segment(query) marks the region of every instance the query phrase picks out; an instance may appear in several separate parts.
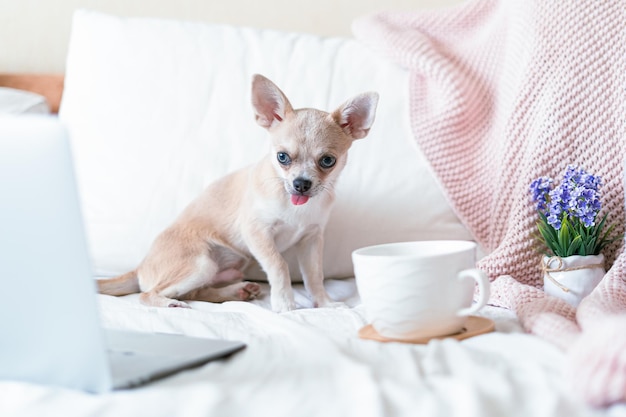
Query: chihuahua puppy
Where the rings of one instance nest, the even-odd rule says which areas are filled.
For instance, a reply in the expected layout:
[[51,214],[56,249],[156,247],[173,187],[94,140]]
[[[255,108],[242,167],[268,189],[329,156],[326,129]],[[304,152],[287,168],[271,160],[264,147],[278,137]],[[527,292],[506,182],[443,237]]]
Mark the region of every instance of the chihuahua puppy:
[[283,92],[267,78],[257,74],[252,79],[252,102],[257,123],[269,132],[270,152],[257,163],[234,172],[209,185],[153,243],[147,255],[136,269],[118,277],[98,281],[99,293],[121,295],[140,292],[140,302],[153,306],[190,308],[183,300],[200,300],[214,302],[233,300],[252,300],[260,294],[259,284],[243,281],[242,271],[253,256],[266,274],[270,285],[272,310],[284,312],[295,308],[288,265],[281,253],[294,245],[304,283],[316,307],[334,306],[324,287],[322,266],[323,234],[334,198],[334,185],[347,160],[347,153],[353,141],[365,137],[373,124],[378,98],[377,93],[363,93],[349,100],[331,113],[309,108],[294,110]]

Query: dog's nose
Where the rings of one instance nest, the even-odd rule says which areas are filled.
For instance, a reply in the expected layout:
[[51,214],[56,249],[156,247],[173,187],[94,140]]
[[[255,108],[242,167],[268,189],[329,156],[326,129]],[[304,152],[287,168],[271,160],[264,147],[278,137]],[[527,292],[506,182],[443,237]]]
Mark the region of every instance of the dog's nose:
[[306,192],[310,189],[312,185],[312,181],[302,178],[296,178],[293,182],[294,189],[299,192],[302,193]]

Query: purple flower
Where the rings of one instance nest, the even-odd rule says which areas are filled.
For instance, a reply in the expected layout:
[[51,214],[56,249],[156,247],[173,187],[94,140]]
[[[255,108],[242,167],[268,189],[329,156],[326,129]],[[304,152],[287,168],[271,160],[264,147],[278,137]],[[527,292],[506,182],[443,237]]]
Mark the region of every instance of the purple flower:
[[530,191],[532,195],[532,201],[537,204],[537,210],[543,212],[547,209],[548,201],[547,199],[552,187],[553,180],[548,177],[540,177],[532,182],[530,186]]
[[600,199],[601,178],[590,174],[583,169],[571,165],[566,168],[561,183],[555,186],[550,178],[544,177],[538,178],[531,183],[530,192],[539,214],[537,225],[542,249],[545,254],[563,257],[574,255],[598,255],[605,246],[617,240],[622,239],[623,235],[609,236],[616,225],[609,226],[604,230],[606,214],[598,225],[596,219],[602,207]]
[[577,168],[569,164],[564,175],[563,183],[568,183],[598,192],[601,185],[601,179],[599,176],[595,176],[588,173],[582,168]]
[[601,185],[601,178],[587,173],[583,168],[579,168],[569,165],[564,173],[563,182],[553,189],[553,179],[546,177],[539,177],[531,183],[530,188],[532,199],[536,204],[537,210],[545,215],[550,225],[556,230],[560,230],[565,215],[572,219],[576,218],[587,227],[593,226],[597,215],[601,208],[599,196],[599,189]]
[[575,218],[577,218],[587,227],[594,226],[596,217],[601,208],[599,193],[599,189],[601,185],[601,181],[600,177],[589,174],[581,168],[579,169],[569,166],[564,177],[563,184],[566,184],[571,190],[567,210],[568,214]]
[[550,203],[548,212],[545,213],[549,224],[556,230],[559,230],[561,227],[562,218],[562,214],[565,210],[563,206],[563,202],[558,197],[558,193],[554,197],[558,198],[552,198]]

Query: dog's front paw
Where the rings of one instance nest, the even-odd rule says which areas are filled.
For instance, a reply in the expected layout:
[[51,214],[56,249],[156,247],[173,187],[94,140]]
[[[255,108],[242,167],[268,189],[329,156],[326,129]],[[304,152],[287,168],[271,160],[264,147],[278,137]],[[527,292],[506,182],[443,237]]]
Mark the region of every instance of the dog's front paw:
[[312,294],[313,304],[314,308],[349,308],[346,304],[342,302],[333,301],[325,291],[320,291],[320,292]]
[[319,308],[348,308],[350,307],[346,304],[342,302],[337,302],[329,299],[319,302],[314,302],[314,307]]
[[271,299],[271,306],[273,311],[277,313],[282,313],[290,311],[296,309],[295,301],[291,298],[287,296],[280,297],[272,296]]

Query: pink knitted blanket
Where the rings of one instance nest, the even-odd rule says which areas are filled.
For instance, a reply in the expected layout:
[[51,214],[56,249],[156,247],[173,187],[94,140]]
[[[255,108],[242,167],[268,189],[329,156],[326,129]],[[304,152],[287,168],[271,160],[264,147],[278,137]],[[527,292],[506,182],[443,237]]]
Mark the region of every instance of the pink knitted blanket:
[[595,291],[576,309],[543,293],[540,256],[533,247],[537,216],[528,189],[532,180],[540,176],[560,177],[570,163],[602,177],[603,212],[609,212],[609,223],[617,223],[620,234],[624,231],[624,162],[626,144],[626,1],[584,0],[548,1],[543,0],[483,0],[440,11],[408,13],[381,13],[359,19],[352,25],[356,37],[410,70],[411,117],[415,140],[425,154],[455,211],[488,254],[479,264],[493,279],[492,303],[514,309],[527,331],[542,336],[567,351],[572,386],[592,404],[603,405],[626,400],[626,254],[620,257],[622,242],[604,251],[610,270]]

